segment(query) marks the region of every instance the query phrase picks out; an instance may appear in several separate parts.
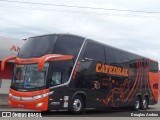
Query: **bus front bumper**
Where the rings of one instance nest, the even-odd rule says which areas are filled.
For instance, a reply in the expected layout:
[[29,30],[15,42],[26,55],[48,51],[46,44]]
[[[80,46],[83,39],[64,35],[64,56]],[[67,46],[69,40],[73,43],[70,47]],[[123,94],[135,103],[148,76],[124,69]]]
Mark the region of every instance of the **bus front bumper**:
[[9,102],[8,100],[9,106],[17,108],[29,109],[32,110],[47,111],[48,109],[48,97],[47,97],[40,99],[32,101],[24,101],[16,100],[11,97],[9,97]]
[[32,110],[47,111],[48,109],[48,104],[49,96],[51,93],[50,94],[48,90],[44,90],[36,92],[25,92],[27,93],[15,91],[10,89],[9,97],[8,100],[9,106],[17,108],[29,109]]

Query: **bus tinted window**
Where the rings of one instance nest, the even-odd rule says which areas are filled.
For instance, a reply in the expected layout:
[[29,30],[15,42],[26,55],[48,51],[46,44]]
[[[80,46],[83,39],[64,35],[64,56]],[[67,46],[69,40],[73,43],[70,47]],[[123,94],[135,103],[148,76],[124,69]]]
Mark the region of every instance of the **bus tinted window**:
[[158,63],[156,62],[150,61],[149,65],[150,63],[149,68],[151,72],[157,72],[159,70],[158,65]]
[[111,47],[106,46],[105,48],[106,58],[106,62],[109,63],[115,63],[124,62],[128,62],[130,60],[129,55],[130,54],[121,50],[116,49]]
[[73,64],[73,61],[71,60],[69,61],[55,61],[50,64],[50,66],[48,74],[48,79],[50,82],[49,81],[49,86],[52,86],[50,87],[62,84],[67,82],[68,81],[73,67],[72,68]]
[[55,53],[58,54],[70,55],[74,55],[74,60],[76,58],[78,54],[83,42],[82,38],[67,36],[63,36],[60,40],[57,46],[56,47]]
[[53,86],[57,85],[62,84],[62,79],[61,81],[62,77],[62,72],[58,71],[53,71],[52,76],[51,82],[51,86]]
[[55,45],[58,38],[58,36],[56,35],[47,35],[45,36],[40,36],[29,38],[26,43],[21,49],[18,56],[23,58],[30,57],[40,57],[44,55],[49,54],[53,52],[54,45]]
[[104,49],[102,45],[95,43],[88,43],[88,44],[85,51],[85,56],[83,57],[90,59],[92,59],[96,61],[100,61],[104,62],[105,60],[105,58]]

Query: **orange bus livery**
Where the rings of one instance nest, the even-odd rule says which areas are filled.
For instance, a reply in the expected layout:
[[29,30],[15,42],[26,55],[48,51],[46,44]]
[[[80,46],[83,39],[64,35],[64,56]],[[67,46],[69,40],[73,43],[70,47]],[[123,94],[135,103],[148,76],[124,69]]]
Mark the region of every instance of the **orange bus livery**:
[[60,110],[66,110],[78,113],[86,109],[95,108],[103,108],[131,106],[135,111],[141,109],[146,110],[149,105],[154,105],[158,103],[158,91],[159,73],[158,62],[152,60],[148,58],[138,55],[104,44],[79,36],[67,34],[51,34],[49,35],[44,35],[27,38],[25,45],[21,49],[17,56],[8,57],[3,60],[1,64],[1,70],[3,71],[7,62],[11,60],[15,62],[14,71],[10,88],[9,97],[9,104],[11,107],[28,109],[43,111]]

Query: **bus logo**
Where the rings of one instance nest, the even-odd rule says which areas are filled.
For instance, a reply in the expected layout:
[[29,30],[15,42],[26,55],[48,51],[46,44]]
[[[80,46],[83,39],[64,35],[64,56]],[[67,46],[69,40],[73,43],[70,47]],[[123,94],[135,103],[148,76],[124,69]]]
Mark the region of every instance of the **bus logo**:
[[124,76],[126,76],[124,77],[129,76],[128,73],[128,69],[127,68],[123,68],[109,65],[105,64],[98,63],[96,66],[96,72],[99,73],[106,73],[112,75]]
[[98,81],[94,81],[94,87],[91,89],[100,89],[100,82]]

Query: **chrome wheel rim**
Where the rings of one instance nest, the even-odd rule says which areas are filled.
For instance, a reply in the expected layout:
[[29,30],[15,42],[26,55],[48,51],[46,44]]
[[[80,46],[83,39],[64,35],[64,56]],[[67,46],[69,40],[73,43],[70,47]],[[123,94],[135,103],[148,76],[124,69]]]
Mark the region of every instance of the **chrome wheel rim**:
[[145,98],[143,101],[143,107],[146,108],[147,108],[147,100]]
[[79,99],[75,99],[73,103],[73,107],[74,111],[80,111],[82,106],[81,101]]
[[138,99],[135,104],[136,109],[139,109],[140,104]]

